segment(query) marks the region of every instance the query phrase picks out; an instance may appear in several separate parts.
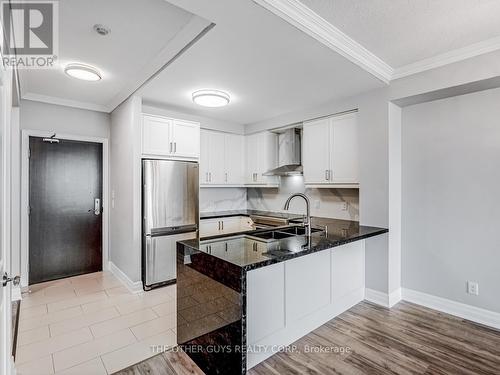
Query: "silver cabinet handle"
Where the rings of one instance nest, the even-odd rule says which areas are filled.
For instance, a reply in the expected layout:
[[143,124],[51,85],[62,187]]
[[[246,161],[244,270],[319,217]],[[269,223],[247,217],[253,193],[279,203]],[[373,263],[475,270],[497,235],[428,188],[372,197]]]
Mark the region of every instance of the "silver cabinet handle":
[[173,153],[173,142],[170,142],[170,153]]
[[222,222],[218,221],[218,229],[220,232],[221,228],[221,223]]
[[213,181],[212,180],[212,175],[210,171],[209,173],[209,182]]
[[221,223],[222,230],[224,230],[224,223],[222,220]]
[[228,174],[226,171],[225,176],[225,181],[227,184],[228,180]]
[[330,179],[330,172],[329,170],[325,170],[325,180],[329,181],[328,180]]
[[209,174],[210,173],[206,172],[206,182],[209,182]]
[[174,142],[174,153],[176,153],[176,142]]

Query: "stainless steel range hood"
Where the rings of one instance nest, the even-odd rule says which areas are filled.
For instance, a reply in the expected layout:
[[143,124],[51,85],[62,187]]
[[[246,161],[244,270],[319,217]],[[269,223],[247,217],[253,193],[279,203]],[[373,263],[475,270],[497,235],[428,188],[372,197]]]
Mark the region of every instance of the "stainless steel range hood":
[[263,174],[265,176],[284,176],[303,175],[303,168],[301,164],[301,130],[298,128],[290,128],[281,133],[278,134],[278,168],[273,169]]

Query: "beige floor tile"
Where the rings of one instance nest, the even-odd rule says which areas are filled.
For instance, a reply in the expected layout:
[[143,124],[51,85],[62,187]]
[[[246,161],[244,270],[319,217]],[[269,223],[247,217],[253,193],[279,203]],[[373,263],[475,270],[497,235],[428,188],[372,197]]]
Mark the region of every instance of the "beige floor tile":
[[120,287],[116,287],[108,289],[105,290],[108,295],[109,296],[111,297],[119,295],[127,295],[131,294],[129,290],[124,286],[118,286]]
[[95,358],[95,359],[65,370],[60,372],[56,372],[56,375],[107,375],[106,370],[100,358]]
[[105,277],[100,279],[96,279],[99,284],[105,288],[103,289],[109,289],[121,286],[123,286],[123,285],[119,280],[112,276],[113,277]]
[[85,313],[89,313],[106,309],[110,307],[116,306],[118,304],[131,301],[134,301],[138,299],[138,296],[132,294],[124,295],[119,295],[112,297],[107,297],[106,299],[94,302],[86,303],[81,306],[84,312]]
[[149,337],[139,342],[143,345],[150,350],[151,356],[158,353],[158,347],[162,347],[165,351],[168,347],[169,348],[173,347],[177,345],[177,338],[175,334],[174,334],[172,330],[167,331],[163,332],[154,336]]
[[108,299],[107,294],[103,291],[99,291],[97,292],[64,300],[48,304],[48,311],[53,312],[84,304]]
[[113,318],[119,317],[120,315],[114,306],[107,309],[91,313],[78,316],[74,318],[64,320],[64,321],[52,324],[49,325],[50,331],[51,336],[55,336],[70,332],[84,327],[87,327],[93,324],[106,321]]
[[92,335],[88,328],[83,329],[66,334],[54,337],[34,343],[22,346],[17,349],[16,363],[20,364],[38,359],[43,358],[51,354],[82,343],[90,341],[93,339]]
[[47,309],[47,305],[44,304],[39,306],[29,307],[21,310],[20,316],[20,320],[37,317],[47,314],[48,310]]
[[50,375],[54,374],[53,363],[50,355],[20,365],[16,363],[16,375]]
[[147,321],[152,320],[158,317],[151,309],[147,309],[129,314],[103,322],[91,325],[90,327],[93,334],[96,338],[104,336],[120,330],[134,326]]
[[23,302],[24,308],[32,307],[55,302],[61,301],[67,299],[77,297],[73,289],[70,290],[67,290],[54,295],[48,296],[41,294],[34,295],[28,294],[23,295]]
[[139,341],[144,339],[148,337],[154,336],[160,333],[164,332],[173,328],[176,326],[176,314],[170,314],[138,325],[130,328],[135,336]]
[[39,327],[50,324],[63,321],[83,314],[83,311],[80,306],[76,306],[71,308],[51,313],[38,317],[21,320],[19,324],[19,331],[22,332]]
[[175,299],[168,302],[155,306],[151,309],[160,316],[162,316],[169,315],[176,312],[176,301]]
[[17,343],[18,347],[40,341],[48,339],[50,337],[49,328],[47,325],[41,327],[26,331],[18,333]]
[[53,354],[55,371],[60,371],[88,361],[99,356],[119,349],[137,342],[134,336],[129,329],[123,330],[77,346],[57,352]]
[[152,356],[152,351],[143,343],[136,343],[131,345],[110,353],[101,356],[103,362],[109,375],[117,371],[142,361]]
[[129,301],[121,303],[116,306],[120,313],[123,315],[150,307],[156,306],[168,302],[175,303],[172,297],[168,294],[164,293],[165,294],[148,295],[148,293],[144,293],[146,294],[141,294],[137,300],[133,302]]

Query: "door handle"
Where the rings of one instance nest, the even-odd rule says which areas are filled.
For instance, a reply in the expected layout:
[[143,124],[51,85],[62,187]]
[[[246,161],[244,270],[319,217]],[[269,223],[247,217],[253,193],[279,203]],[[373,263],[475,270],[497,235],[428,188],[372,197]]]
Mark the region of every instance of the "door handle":
[[8,277],[8,274],[6,273],[5,272],[2,278],[2,286],[5,287],[10,282],[12,282],[14,286],[15,286],[19,285],[20,281],[20,276],[15,276],[14,278]]
[[94,208],[87,211],[90,212],[95,212],[93,213],[97,216],[100,215],[101,211],[101,207],[100,200],[99,198],[95,198],[94,203]]

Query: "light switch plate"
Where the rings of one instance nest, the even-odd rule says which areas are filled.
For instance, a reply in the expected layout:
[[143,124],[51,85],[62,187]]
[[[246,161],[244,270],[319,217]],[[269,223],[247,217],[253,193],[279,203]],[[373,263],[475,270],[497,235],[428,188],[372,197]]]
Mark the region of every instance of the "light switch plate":
[[467,290],[468,294],[477,295],[479,295],[479,286],[477,282],[472,281],[468,281],[467,284]]

